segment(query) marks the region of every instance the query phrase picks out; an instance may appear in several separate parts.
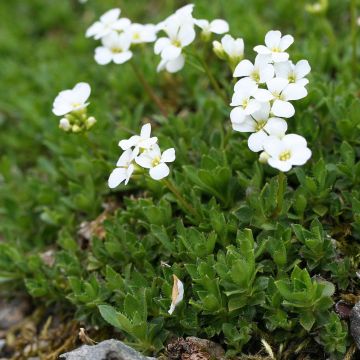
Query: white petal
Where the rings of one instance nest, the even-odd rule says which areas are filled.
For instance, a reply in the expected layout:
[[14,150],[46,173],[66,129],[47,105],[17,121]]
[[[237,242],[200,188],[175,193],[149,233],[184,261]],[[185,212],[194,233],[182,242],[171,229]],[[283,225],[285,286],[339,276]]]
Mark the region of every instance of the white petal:
[[160,54],[163,50],[164,48],[170,45],[170,39],[165,37],[161,37],[163,38],[159,38],[155,43],[154,47],[154,51],[156,55]]
[[267,47],[271,49],[275,47],[275,48],[280,46],[279,45],[281,40],[281,32],[277,30],[278,31],[270,31],[266,34],[265,39],[265,43]]
[[97,21],[88,28],[86,32],[86,37],[92,37],[98,34],[103,28],[103,24],[102,24],[98,21]]
[[119,167],[127,167],[129,163],[132,159],[132,148],[131,150],[130,148],[125,151],[124,151],[118,160],[116,166]]
[[127,169],[126,174],[125,185],[127,185],[134,170],[134,165],[132,164],[131,163]]
[[95,60],[98,64],[103,65],[109,64],[112,60],[112,55],[111,51],[107,48],[103,47],[97,47],[95,50]]
[[287,134],[282,140],[286,146],[290,148],[295,147],[302,147],[306,148],[307,147],[307,143],[305,138],[299,135],[295,134]]
[[145,168],[150,169],[152,166],[152,162],[153,158],[147,153],[146,152],[139,155],[139,156],[135,158],[136,163],[142,167]]
[[258,53],[259,54],[266,55],[271,54],[270,48],[269,50],[266,46],[262,45],[259,45],[254,47],[254,51]]
[[289,58],[289,54],[285,52],[273,52],[272,55],[272,59],[275,63],[279,62],[283,62],[288,60]]
[[292,66],[290,61],[285,61],[283,62],[279,62],[274,64],[274,65],[276,76],[281,78],[288,79],[290,74],[292,70]]
[[268,64],[260,67],[260,71],[259,72],[260,78],[259,82],[260,84],[265,83],[270,80],[274,77],[274,69],[273,65],[269,64]]
[[254,66],[250,61],[245,59],[246,60],[242,60],[236,67],[233,75],[234,77],[238,77],[249,76],[250,75],[254,68]]
[[58,116],[62,116],[72,111],[73,109],[71,105],[69,104],[61,104],[63,105],[54,106],[52,110],[55,115]]
[[286,79],[280,78],[274,78],[270,80],[266,83],[266,84],[268,88],[271,93],[275,93],[280,94],[288,84],[290,82]]
[[268,90],[264,89],[258,89],[255,93],[254,95],[255,99],[259,101],[260,102],[268,102],[274,99],[274,97],[272,93]]
[[310,159],[312,154],[311,150],[306,147],[301,147],[293,149],[292,149],[291,153],[291,157],[290,161],[291,161],[293,165],[303,165]]
[[279,154],[284,150],[284,145],[282,141],[278,138],[274,136],[268,136],[263,145],[265,152],[269,154],[271,157],[278,158]]
[[284,119],[278,118],[270,118],[267,122],[264,128],[269,135],[278,136],[282,136],[286,133],[287,129],[287,123]]
[[261,131],[251,134],[248,140],[248,146],[251,151],[256,152],[263,151],[263,146],[265,141],[268,137],[268,136],[264,131]]
[[127,61],[132,58],[133,53],[131,51],[127,51],[125,52],[124,52],[117,54],[114,55],[113,58],[114,63],[118,64],[122,64],[126,62]]
[[123,18],[119,19],[112,24],[112,28],[117,31],[123,31],[127,29],[131,26],[131,21],[127,18]]
[[287,172],[287,171],[291,170],[292,166],[290,162],[291,161],[282,161],[276,158],[269,158],[268,160],[268,164],[274,168],[275,168],[283,172]]
[[311,68],[308,61],[306,60],[300,60],[295,66],[295,73],[298,79],[304,78],[304,77],[310,73],[311,69]]
[[307,78],[303,78],[296,81],[297,86],[298,85],[304,87],[309,83],[309,80]]
[[165,60],[173,60],[180,56],[181,52],[181,48],[173,45],[169,45],[164,48],[161,53],[161,57]]
[[160,164],[150,169],[149,173],[151,177],[155,180],[159,180],[167,176],[168,176],[170,171],[168,166],[164,163],[160,163]]
[[163,162],[171,162],[175,161],[175,149],[173,148],[171,148],[166,150],[162,153],[161,160]]
[[210,27],[211,31],[212,32],[216,34],[223,34],[229,31],[229,27],[228,23],[224,20],[220,19],[215,19],[210,23]]
[[280,117],[288,118],[292,117],[295,113],[295,110],[292,104],[289,102],[284,101],[280,100],[277,99],[273,104],[271,111],[275,116]]
[[127,173],[127,169],[123,168],[115,168],[110,175],[108,181],[108,185],[110,188],[114,188],[118,186],[119,184],[125,180],[127,176],[126,171]]
[[208,20],[204,19],[195,19],[194,22],[196,25],[202,29],[206,29],[209,28],[210,24]]
[[260,109],[261,105],[258,101],[254,99],[250,99],[248,103],[248,104],[244,110],[244,111],[246,115],[250,115],[254,113],[255,112]]
[[131,137],[130,138],[125,140],[121,140],[118,145],[122,150],[126,150],[134,146],[139,142],[140,138],[138,135],[135,135]]
[[234,131],[243,132],[255,132],[256,130],[256,126],[257,124],[251,116],[246,116],[244,121],[240,122],[232,121],[232,126]]
[[237,107],[236,107],[231,111],[230,116],[231,121],[238,124],[244,122],[247,116],[245,115],[244,110],[241,106]]
[[292,84],[287,85],[282,94],[284,96],[285,100],[289,101],[294,100],[298,100],[303,98],[307,96],[307,91],[305,87],[299,86],[301,85],[290,83]]
[[171,73],[174,73],[180,71],[184,66],[185,62],[185,58],[181,53],[180,56],[173,60],[167,61],[166,66],[165,66],[167,71]]
[[258,121],[267,121],[269,117],[270,109],[270,104],[267,102],[263,102],[262,104],[261,102],[261,107],[255,112],[252,115],[253,118]]
[[195,40],[196,34],[194,29],[193,26],[189,25],[183,25],[185,26],[181,26],[179,31],[178,34],[178,38],[181,43],[182,48],[183,47],[187,46]]
[[290,35],[286,35],[281,38],[279,48],[283,51],[284,51],[289,48],[292,43],[294,42],[294,38]]
[[75,101],[81,103],[85,103],[89,97],[91,92],[91,88],[89,84],[87,83],[82,82],[77,84],[76,85],[73,90],[75,94]]
[[143,125],[140,132],[140,136],[142,139],[149,138],[151,134],[151,124],[149,123]]
[[103,14],[100,18],[101,22],[108,24],[113,22],[117,20],[117,19],[120,15],[121,11],[119,8],[116,8],[112,9]]

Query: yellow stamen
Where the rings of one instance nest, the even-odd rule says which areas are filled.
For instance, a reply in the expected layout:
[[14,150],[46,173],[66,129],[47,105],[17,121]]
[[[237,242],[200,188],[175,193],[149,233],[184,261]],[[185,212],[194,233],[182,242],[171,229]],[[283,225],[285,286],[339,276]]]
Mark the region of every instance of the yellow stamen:
[[291,158],[291,154],[290,150],[285,150],[287,151],[282,151],[284,152],[280,153],[279,158],[280,161],[286,161],[290,159]]

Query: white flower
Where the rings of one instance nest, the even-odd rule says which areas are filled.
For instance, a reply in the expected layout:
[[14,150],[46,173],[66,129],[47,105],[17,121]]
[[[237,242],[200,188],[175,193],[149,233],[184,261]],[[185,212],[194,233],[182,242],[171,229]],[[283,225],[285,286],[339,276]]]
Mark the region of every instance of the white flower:
[[58,116],[62,116],[71,112],[81,110],[90,104],[86,102],[90,96],[91,90],[89,84],[81,82],[75,85],[74,89],[61,91],[55,99],[53,104],[53,108],[52,110],[54,114]]
[[274,116],[289,118],[295,114],[295,110],[293,105],[288,101],[298,100],[307,96],[307,91],[304,86],[292,83],[290,85],[288,79],[278,78],[273,78],[266,83],[268,89],[258,89],[254,96],[258,101],[263,102],[273,101],[271,112]]
[[294,38],[290,35],[286,35],[282,37],[281,31],[269,31],[265,37],[265,42],[266,46],[262,45],[258,45],[253,49],[259,54],[268,55],[273,62],[280,62],[287,61],[289,57],[289,54],[285,52],[294,41]]
[[209,35],[212,33],[219,34],[223,34],[228,32],[229,31],[229,27],[228,23],[224,20],[220,19],[216,19],[210,22],[208,20],[202,19],[195,19],[194,22],[198,27],[200,27],[205,35]]
[[264,143],[264,151],[269,155],[268,164],[271,166],[279,170],[284,172],[288,171],[295,165],[303,165],[310,159],[311,155],[311,151],[307,146],[307,142],[302,136],[294,134],[289,134],[280,139],[276,137],[271,136],[266,139]]
[[145,151],[135,158],[137,164],[145,168],[150,169],[149,173],[151,177],[155,180],[159,180],[169,175],[170,170],[166,163],[175,161],[175,149],[171,148],[166,150],[161,154],[161,150],[157,144],[154,144],[149,150]]
[[188,24],[181,25],[175,24],[167,24],[164,30],[169,37],[162,37],[157,40],[154,47],[155,54],[160,54],[163,60],[173,60],[179,57],[182,51],[182,49],[190,44],[194,41],[196,35],[193,26]]
[[287,124],[285,120],[280,118],[270,117],[270,103],[262,103],[260,108],[251,115],[245,115],[241,108],[237,108],[233,109],[230,115],[233,128],[235,131],[244,132],[252,132],[248,140],[249,149],[254,152],[258,152],[263,150],[263,145],[266,138],[270,135],[278,136],[279,137],[284,136],[287,129]]
[[183,299],[184,291],[184,287],[182,282],[178,279],[176,275],[173,275],[173,280],[172,297],[171,295],[172,300],[170,308],[168,312],[171,315],[174,311],[176,307]]
[[120,157],[116,165],[117,167],[112,172],[109,177],[108,181],[108,185],[111,189],[116,187],[124,181],[124,182],[126,186],[134,170],[134,165],[132,164],[133,158],[133,153],[132,149],[126,149]]
[[127,150],[133,147],[134,147],[134,149],[132,153],[134,159],[138,155],[140,151],[141,150],[146,150],[151,148],[157,141],[157,137],[150,137],[151,133],[151,124],[149,123],[144,125],[143,125],[141,129],[140,135],[135,135],[126,140],[122,140],[119,142],[119,146],[123,149],[121,150]]
[[155,41],[157,37],[156,35],[157,31],[155,25],[150,24],[142,25],[144,24],[132,23],[126,31],[126,33],[129,37],[131,39],[131,43],[136,44],[153,42]]
[[305,86],[310,82],[304,77],[309,74],[311,70],[311,68],[307,60],[301,60],[295,65],[290,61],[276,63],[274,66],[275,70],[276,77],[288,79],[289,83],[294,83],[301,86]]
[[99,21],[95,22],[94,24],[90,26],[86,32],[86,37],[93,37],[97,40],[115,31],[124,31],[128,27],[129,27],[131,23],[129,19],[125,18],[119,18],[121,10],[117,8],[108,11],[101,16]]
[[172,60],[166,60],[162,59],[159,64],[157,68],[157,72],[164,70],[168,71],[170,73],[174,73],[179,71],[183,68],[185,63],[185,59],[183,55],[181,53],[178,57]]
[[[243,39],[239,38],[238,39],[234,39],[231,35],[227,34],[221,39],[221,43],[223,50],[232,61],[238,61],[243,58],[244,52],[244,43]],[[219,46],[214,44],[214,48],[215,46],[219,47]]]
[[123,33],[119,34],[114,32],[102,38],[102,46],[95,48],[95,59],[98,64],[103,65],[109,64],[112,61],[117,64],[121,64],[125,62],[132,58],[133,53],[129,50],[131,43],[130,37]]
[[243,86],[243,82],[249,79],[256,84],[261,84],[265,83],[274,77],[274,66],[268,63],[267,59],[268,58],[258,54],[253,65],[249,60],[243,60],[239,63],[235,69],[233,76],[236,77],[244,77],[236,83],[235,88],[235,92],[238,88]]
[[62,118],[59,122],[59,128],[65,131],[69,131],[71,129],[71,125],[68,119],[66,118]]
[[251,115],[260,108],[261,104],[256,99],[252,98],[257,91],[257,85],[249,79],[243,82],[243,86],[238,88],[234,93],[232,99],[231,106],[239,107],[237,111],[240,113],[242,112],[246,115]]

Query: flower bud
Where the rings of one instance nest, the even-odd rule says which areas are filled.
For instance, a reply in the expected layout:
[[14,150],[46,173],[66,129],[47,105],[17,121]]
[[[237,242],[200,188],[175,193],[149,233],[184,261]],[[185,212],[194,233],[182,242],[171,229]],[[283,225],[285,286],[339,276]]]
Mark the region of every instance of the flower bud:
[[90,116],[92,117],[87,118],[85,122],[85,125],[86,129],[90,129],[96,122],[96,121],[95,117],[94,117]]
[[81,127],[75,124],[75,125],[72,126],[72,132],[77,133],[81,131]]
[[264,151],[260,154],[259,158],[259,162],[265,164],[266,164],[268,160],[271,157]]
[[69,131],[71,128],[71,126],[69,120],[66,118],[62,118],[59,123],[59,128],[65,131]]
[[225,60],[226,58],[226,54],[221,43],[218,41],[213,41],[213,50],[217,57],[218,56],[220,59]]

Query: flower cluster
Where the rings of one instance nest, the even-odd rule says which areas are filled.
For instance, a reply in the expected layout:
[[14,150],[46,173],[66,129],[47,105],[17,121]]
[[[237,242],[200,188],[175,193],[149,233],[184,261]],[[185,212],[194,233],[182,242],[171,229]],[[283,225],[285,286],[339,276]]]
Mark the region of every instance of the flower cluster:
[[260,45],[253,48],[257,54],[254,63],[246,59],[239,62],[234,71],[234,77],[241,78],[235,85],[231,104],[234,108],[230,114],[232,125],[235,131],[252,133],[248,140],[248,146],[252,152],[261,152],[260,160],[281,171],[289,171],[293,165],[304,165],[311,156],[311,152],[307,147],[307,141],[299,135],[286,133],[288,126],[286,120],[295,115],[295,108],[291,102],[301,99],[307,96],[306,86],[309,82],[306,77],[310,72],[311,68],[307,60],[301,60],[295,64],[289,59],[289,55],[286,51],[294,41],[291,35],[282,36],[281,31],[269,31],[265,38],[265,45]]
[[155,54],[160,55],[161,56],[161,60],[157,68],[157,71],[165,70],[172,73],[179,71],[182,69],[185,63],[185,58],[183,49],[192,43],[196,37],[195,25],[202,29],[201,36],[203,40],[208,41],[211,37],[211,33],[222,34],[229,31],[229,26],[227,22],[220,19],[216,19],[210,22],[204,19],[197,19],[193,18],[192,14],[194,6],[192,3],[179,9],[162,22],[157,25],[158,30],[164,32],[166,36],[159,38],[156,42],[154,48]]
[[135,135],[125,140],[121,140],[119,143],[119,147],[124,151],[117,162],[116,167],[112,172],[108,180],[108,184],[110,188],[115,188],[123,182],[127,184],[135,171],[142,172],[141,168],[149,170],[149,175],[155,180],[160,180],[168,176],[170,171],[167,163],[175,161],[175,149],[171,148],[166,150],[162,153],[157,143],[158,141],[157,137],[151,137],[151,126],[149,123],[142,126],[140,135]]
[[95,49],[95,59],[98,64],[105,65],[113,62],[117,64],[121,64],[126,62],[132,58],[133,54],[131,50],[132,46],[144,43],[155,42],[157,30],[155,25],[150,24],[144,25],[136,23],[132,23],[129,19],[120,17],[121,13],[120,9],[116,8],[108,11],[100,17],[101,18],[88,28],[86,32],[86,37],[92,37],[96,40],[101,40],[101,45]]
[[79,132],[90,129],[95,124],[96,120],[93,116],[88,117],[86,109],[89,104],[87,101],[90,95],[91,89],[89,84],[81,82],[75,85],[74,89],[65,90],[61,91],[55,99],[53,103],[53,113],[57,116],[63,116],[58,124],[60,128],[65,131]]
[[[185,58],[183,49],[192,43],[196,38],[195,25],[202,29],[201,38],[206,41],[211,40],[211,34],[223,34],[229,31],[229,26],[227,22],[218,18],[210,22],[204,19],[195,19],[192,15],[194,4],[189,4],[179,9],[163,21],[156,25],[150,24],[144,24],[133,23],[127,18],[120,17],[122,11],[117,8],[109,10],[87,29],[86,36],[101,41],[101,45],[95,49],[95,59],[98,64],[105,65],[113,62],[117,64],[121,64],[126,62],[131,59],[133,55],[132,48],[138,44],[155,42],[154,53],[161,56],[161,60],[157,68],[157,71],[165,70],[172,73],[176,72],[182,69],[185,63]],[[157,39],[157,33],[161,31],[166,35]]]

